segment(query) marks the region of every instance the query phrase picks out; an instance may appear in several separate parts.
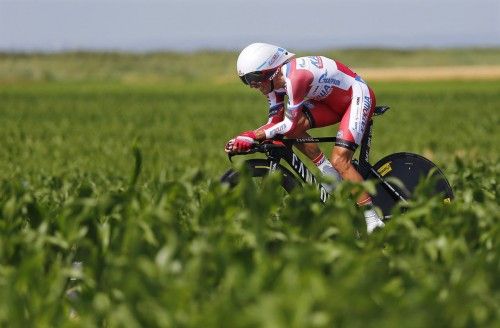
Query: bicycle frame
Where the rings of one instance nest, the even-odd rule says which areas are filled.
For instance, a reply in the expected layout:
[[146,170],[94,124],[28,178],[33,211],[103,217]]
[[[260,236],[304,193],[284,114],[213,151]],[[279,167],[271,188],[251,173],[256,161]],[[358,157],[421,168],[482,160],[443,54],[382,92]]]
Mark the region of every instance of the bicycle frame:
[[[271,147],[265,152],[270,162],[270,166],[271,170],[275,170],[281,159],[285,160],[297,175],[306,183],[316,185],[320,191],[320,197],[323,202],[327,201],[329,197],[329,193],[321,183],[319,183],[316,177],[298,156],[293,152],[292,147],[293,145],[310,143],[321,143],[326,142],[335,143],[337,137],[320,137],[318,138],[313,137],[309,138],[302,138],[286,139],[280,140],[286,147]],[[369,163],[369,157],[372,133],[372,121],[370,120],[364,137],[362,140],[359,156],[359,160],[354,159],[353,162],[358,169],[359,173],[363,176],[371,169],[376,172]]]
[[[335,143],[336,137],[312,137],[308,138],[275,139],[270,143],[264,143],[247,152],[241,154],[249,154],[259,152],[265,153],[270,162],[270,171],[276,170],[281,160],[285,160],[301,180],[308,184],[314,184],[319,188],[321,201],[326,202],[330,195],[323,185],[319,183],[316,177],[308,168],[304,163],[294,152],[292,148],[293,145],[311,143],[321,143],[326,142]],[[362,140],[358,159],[354,159],[351,161],[363,178],[371,174],[384,184],[387,189],[397,199],[406,202],[406,198],[382,177],[373,167],[369,162],[369,156],[371,147],[373,119],[370,119],[365,133]],[[389,107],[382,106],[377,108],[375,115],[383,114]],[[230,161],[232,156],[240,154],[229,154]]]

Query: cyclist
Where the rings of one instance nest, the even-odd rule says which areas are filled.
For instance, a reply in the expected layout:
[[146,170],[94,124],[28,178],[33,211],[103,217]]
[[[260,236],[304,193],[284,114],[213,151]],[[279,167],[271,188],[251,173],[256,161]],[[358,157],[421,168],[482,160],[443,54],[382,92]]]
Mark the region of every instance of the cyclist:
[[[307,129],[329,126],[340,122],[335,145],[332,152],[331,163],[315,143],[296,145],[318,167],[322,174],[332,178],[334,182],[343,179],[361,183],[362,178],[351,163],[352,156],[360,143],[375,106],[375,95],[362,78],[340,62],[321,56],[299,57],[283,48],[265,43],[253,43],[242,50],[237,61],[237,72],[243,83],[258,90],[267,97],[269,105],[269,118],[266,124],[254,130],[243,132],[228,142],[225,148],[227,152],[248,150],[257,142],[279,135],[296,138],[309,137]],[[384,225],[373,207],[371,197],[365,191],[357,200],[357,204],[363,207],[368,233]],[[285,96],[289,101],[285,107]]]

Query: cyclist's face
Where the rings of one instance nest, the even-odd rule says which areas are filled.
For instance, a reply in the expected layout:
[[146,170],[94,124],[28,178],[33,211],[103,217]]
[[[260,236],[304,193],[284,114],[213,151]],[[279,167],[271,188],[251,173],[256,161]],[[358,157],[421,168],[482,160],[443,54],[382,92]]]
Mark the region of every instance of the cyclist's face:
[[[259,89],[260,92],[265,95],[269,94],[274,89],[280,89],[284,87],[285,85],[285,80],[281,72],[280,70],[272,80],[273,84],[272,84],[270,80],[268,80],[261,82],[252,82],[250,85],[251,88],[254,88]],[[273,85],[274,83],[274,87],[273,89]]]
[[265,95],[269,94],[272,90],[271,85],[271,81],[267,80],[266,81],[260,82],[252,82],[250,85],[251,89],[252,88],[258,89],[261,93]]
[[284,87],[285,87],[285,78],[284,78],[282,73],[280,69],[274,78],[273,77],[274,88],[276,89],[280,89]]

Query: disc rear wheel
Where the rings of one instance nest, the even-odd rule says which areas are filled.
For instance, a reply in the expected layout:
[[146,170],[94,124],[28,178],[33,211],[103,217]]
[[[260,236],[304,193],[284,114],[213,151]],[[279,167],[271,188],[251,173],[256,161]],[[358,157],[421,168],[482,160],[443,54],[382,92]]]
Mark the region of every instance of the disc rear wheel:
[[[377,162],[373,167],[382,177],[386,181],[399,193],[406,199],[411,199],[416,188],[421,179],[426,178],[430,175],[435,182],[433,195],[441,194],[444,202],[449,202],[453,197],[453,191],[443,172],[432,162],[424,157],[416,154],[402,152],[389,155]],[[394,207],[400,200],[385,184],[379,181],[376,184],[376,195],[372,196],[374,205],[380,208],[385,218],[389,218]],[[397,178],[403,185],[403,186],[390,182],[391,178]],[[371,171],[366,178],[378,180]]]

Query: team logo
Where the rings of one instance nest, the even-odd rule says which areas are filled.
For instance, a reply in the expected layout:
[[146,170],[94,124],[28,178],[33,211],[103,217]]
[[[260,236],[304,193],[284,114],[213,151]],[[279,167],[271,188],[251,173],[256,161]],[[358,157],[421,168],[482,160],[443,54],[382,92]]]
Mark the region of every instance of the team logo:
[[268,65],[271,66],[272,66],[285,50],[283,48],[279,48],[276,52],[271,58],[268,62]]
[[285,49],[281,48],[277,48],[279,49],[270,57],[264,61],[261,65],[257,67],[257,70],[261,69],[263,67],[267,64],[268,66],[272,66],[282,54],[283,53],[285,52]]
[[328,77],[328,72],[326,71],[319,77],[318,82],[321,83],[330,84],[332,85],[339,86],[341,82],[339,80],[332,77]]
[[308,57],[313,65],[318,68],[321,69],[323,68],[323,63],[321,57],[317,56],[310,56]]
[[364,111],[368,111],[371,107],[371,98],[367,96],[365,96],[364,99],[363,105],[363,109]]

